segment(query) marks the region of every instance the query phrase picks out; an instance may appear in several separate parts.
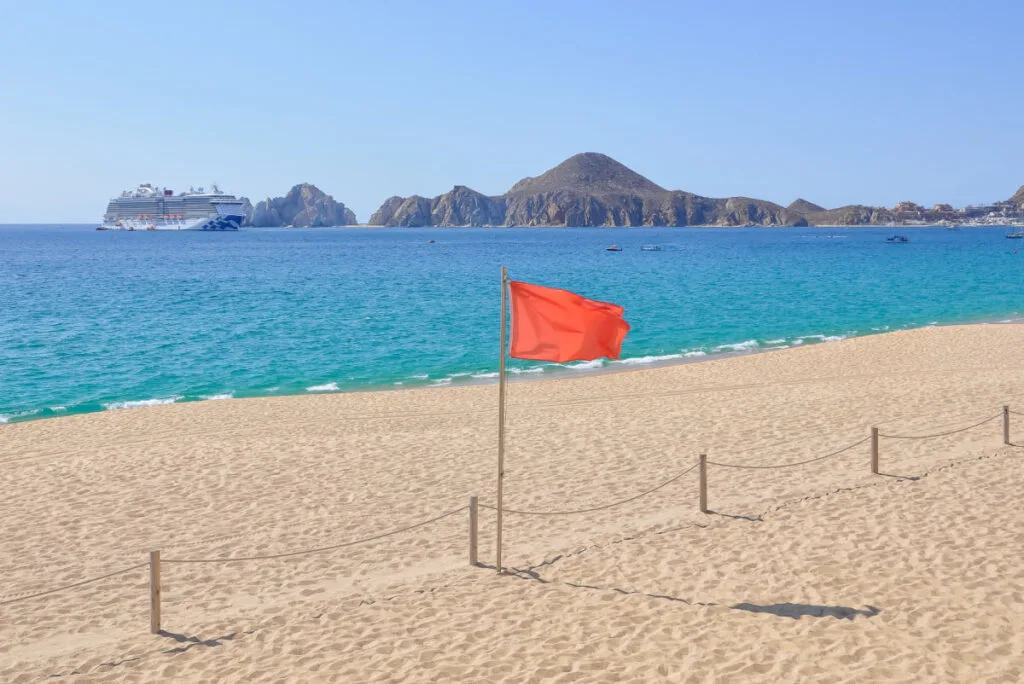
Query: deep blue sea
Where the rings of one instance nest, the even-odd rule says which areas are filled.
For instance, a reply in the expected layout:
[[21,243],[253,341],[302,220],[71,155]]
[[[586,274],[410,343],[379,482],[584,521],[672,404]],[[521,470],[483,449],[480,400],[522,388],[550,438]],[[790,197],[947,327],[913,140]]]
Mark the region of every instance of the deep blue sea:
[[[235,233],[97,232],[90,226],[0,226],[0,422],[177,401],[482,382],[495,378],[498,362],[499,270],[504,263],[513,278],[562,288],[623,305],[631,328],[619,364],[636,365],[816,343],[889,330],[938,324],[1013,319],[1024,309],[1024,243],[1004,239],[1006,228],[902,229],[912,242],[901,246],[885,242],[893,228],[700,229],[696,228],[562,229],[246,229]],[[611,362],[556,365],[512,361],[513,373],[580,373]],[[661,251],[640,251],[644,244],[660,245]],[[624,251],[604,251],[613,242]]]

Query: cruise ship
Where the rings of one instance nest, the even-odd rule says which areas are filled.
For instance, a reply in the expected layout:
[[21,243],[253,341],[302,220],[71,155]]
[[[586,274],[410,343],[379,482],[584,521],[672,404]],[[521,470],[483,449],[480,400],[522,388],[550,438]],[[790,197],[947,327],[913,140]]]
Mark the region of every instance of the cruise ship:
[[221,192],[215,184],[208,193],[203,187],[176,194],[171,189],[156,187],[149,184],[141,184],[134,190],[126,191],[109,202],[102,224],[96,230],[127,230],[132,231],[161,230],[233,231],[238,230],[244,218],[242,201],[231,195]]

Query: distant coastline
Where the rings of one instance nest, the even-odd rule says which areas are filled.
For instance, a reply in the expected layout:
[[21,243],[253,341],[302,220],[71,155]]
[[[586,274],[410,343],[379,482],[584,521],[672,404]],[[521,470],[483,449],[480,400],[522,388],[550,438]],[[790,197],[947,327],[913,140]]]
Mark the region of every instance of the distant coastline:
[[430,198],[418,195],[389,197],[364,223],[359,221],[352,209],[311,183],[298,183],[283,195],[255,202],[241,195],[242,226],[261,227],[601,227],[822,227],[891,226],[895,227],[974,226],[1024,226],[1024,185],[1007,199],[983,205],[954,208],[951,204],[938,203],[929,208],[907,200],[890,207],[853,204],[830,209],[800,198],[785,206],[766,200],[740,196],[711,198],[680,190],[667,190],[608,156],[598,153],[576,154],[539,176],[523,178],[502,195],[487,196],[464,185],[456,185],[449,192]]
[[456,185],[449,192],[430,198],[418,195],[390,197],[362,224],[346,206],[312,184],[295,185],[285,196],[267,199],[253,206],[246,198],[246,225],[293,227],[361,226],[372,227],[705,227],[781,226],[808,227],[980,225],[1024,225],[1024,185],[1008,199],[988,205],[957,208],[943,202],[928,208],[906,200],[891,208],[849,204],[832,210],[800,198],[786,206],[750,197],[709,198],[685,191],[665,189],[606,155],[582,152],[538,176],[523,178],[502,195],[487,196],[464,185]]

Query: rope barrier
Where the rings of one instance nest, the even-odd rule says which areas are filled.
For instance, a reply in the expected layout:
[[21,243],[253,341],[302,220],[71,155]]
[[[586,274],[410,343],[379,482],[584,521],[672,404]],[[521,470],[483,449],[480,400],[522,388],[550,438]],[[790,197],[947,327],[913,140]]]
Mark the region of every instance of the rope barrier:
[[948,431],[933,434],[912,436],[914,435],[894,435],[880,432],[878,436],[890,439],[902,439],[907,440],[928,439],[956,434],[962,432],[975,428],[1002,417],[1002,412],[974,424],[964,427]]
[[461,506],[457,508],[430,519],[374,536],[333,545],[291,552],[243,557],[237,557],[202,559],[163,559],[162,563],[226,563],[284,558],[332,550],[374,541],[418,528],[436,522],[460,512],[466,510],[467,506]]
[[61,587],[11,599],[1,600],[0,605],[5,605],[52,594],[93,583],[116,576],[121,575],[148,566],[148,563],[142,563],[101,576],[85,580],[72,584]]
[[[284,558],[329,551],[379,540],[432,524],[466,510],[468,506],[460,506],[432,518],[373,536],[332,545],[290,552],[240,557],[186,559],[163,559],[163,563],[192,564],[207,563],[229,563]],[[678,480],[698,467],[698,462],[671,478],[651,488],[625,499],[595,507],[561,511],[531,511],[502,508],[502,512],[521,515],[546,516],[572,515],[606,510],[636,501],[656,492]],[[50,595],[87,585],[118,576],[146,567],[150,563],[141,563],[129,567],[53,589],[0,599],[0,606]],[[840,455],[869,441],[871,437],[866,437],[842,448],[821,456],[797,462],[766,466],[735,464],[707,461],[709,465],[728,468],[760,470],[789,468],[813,463]],[[962,433],[1003,417],[1002,412],[970,425],[947,431],[923,435],[900,435],[879,433],[879,437],[908,440],[929,439]],[[479,504],[483,509],[498,510],[495,506]],[[1008,413],[1020,416],[1024,413],[1010,409]],[[235,535],[223,538],[228,539],[242,535]]]
[[[666,481],[652,488],[632,497],[609,504],[590,508],[565,511],[527,511],[502,508],[502,512],[507,513],[524,515],[545,516],[570,515],[599,511],[608,509],[632,502],[657,491],[674,482],[690,472],[697,468],[699,464],[694,465]],[[498,507],[485,504],[479,504],[481,507],[496,511]]]
[[869,436],[847,446],[819,457],[797,462],[775,465],[766,466],[735,464],[722,463],[708,460],[708,464],[722,467],[738,469],[757,469],[761,470],[787,468],[811,463],[833,457],[839,455],[865,443],[871,439]]

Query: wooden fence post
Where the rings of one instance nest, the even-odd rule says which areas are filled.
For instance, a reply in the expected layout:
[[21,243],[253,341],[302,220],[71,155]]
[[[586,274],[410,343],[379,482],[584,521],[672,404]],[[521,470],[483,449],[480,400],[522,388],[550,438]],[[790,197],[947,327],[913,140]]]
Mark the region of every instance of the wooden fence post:
[[161,575],[160,554],[159,550],[150,551],[150,632],[157,635],[161,630]]
[[879,433],[877,427],[871,427],[871,470],[872,474],[878,474],[879,470]]
[[1004,405],[1002,408],[1003,414],[1003,441],[1005,445],[1010,445],[1010,411],[1008,405]]
[[707,463],[706,454],[699,454],[699,475],[700,491],[699,504],[700,512],[704,513],[708,513],[707,500]]
[[478,497],[474,495],[469,498],[469,562],[471,566],[478,566]]

